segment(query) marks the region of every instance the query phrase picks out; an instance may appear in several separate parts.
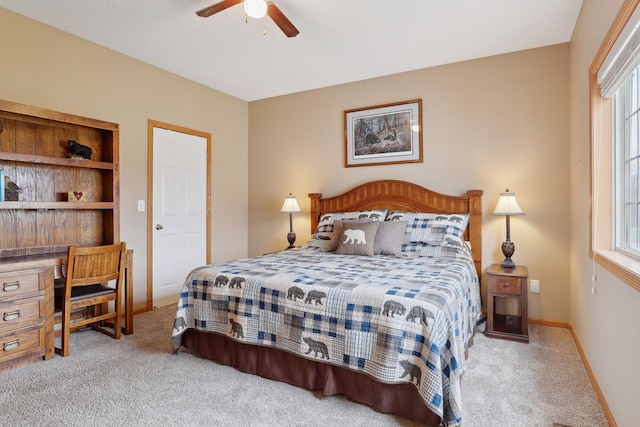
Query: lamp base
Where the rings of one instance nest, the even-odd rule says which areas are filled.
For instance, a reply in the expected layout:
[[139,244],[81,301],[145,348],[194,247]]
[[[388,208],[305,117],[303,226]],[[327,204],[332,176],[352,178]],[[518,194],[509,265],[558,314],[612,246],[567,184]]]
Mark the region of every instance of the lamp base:
[[516,264],[511,260],[511,257],[515,251],[515,247],[514,243],[509,240],[502,243],[502,251],[505,258],[501,265],[502,268],[515,268]]
[[516,267],[516,265],[510,258],[506,258],[501,264],[501,267],[504,269],[512,269]]
[[287,235],[287,241],[289,242],[289,246],[285,249],[291,249],[295,247],[294,245],[296,238],[296,234],[293,232],[289,232]]

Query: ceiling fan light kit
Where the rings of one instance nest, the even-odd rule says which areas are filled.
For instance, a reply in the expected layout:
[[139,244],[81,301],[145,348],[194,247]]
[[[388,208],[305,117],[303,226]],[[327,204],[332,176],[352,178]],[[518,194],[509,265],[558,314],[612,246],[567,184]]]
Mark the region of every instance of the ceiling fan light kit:
[[263,0],[244,0],[244,6],[245,12],[249,17],[258,19],[262,18],[266,15],[267,11],[267,3]]
[[[268,15],[273,21],[287,37],[294,37],[298,35],[299,31],[276,5],[272,1],[266,0],[244,0],[244,6],[246,14],[250,17],[256,18],[260,18]],[[196,14],[201,17],[208,17],[243,2],[243,0],[224,0],[197,11]]]

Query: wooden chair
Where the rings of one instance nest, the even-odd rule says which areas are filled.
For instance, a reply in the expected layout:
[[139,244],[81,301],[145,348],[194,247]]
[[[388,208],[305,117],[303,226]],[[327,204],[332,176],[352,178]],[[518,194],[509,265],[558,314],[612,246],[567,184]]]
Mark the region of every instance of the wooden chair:
[[[56,311],[61,311],[61,348],[56,348],[56,352],[64,357],[69,356],[70,333],[75,330],[89,326],[116,339],[120,339],[121,331],[121,320],[123,315],[122,292],[122,286],[124,279],[124,263],[126,252],[126,242],[118,244],[89,247],[69,247],[67,268],[64,286],[55,289]],[[71,312],[87,308],[85,315],[81,318],[71,322]],[[107,304],[114,300],[115,310],[110,312]],[[105,321],[113,320],[113,327],[105,327]],[[110,286],[109,282],[116,280],[115,284]]]

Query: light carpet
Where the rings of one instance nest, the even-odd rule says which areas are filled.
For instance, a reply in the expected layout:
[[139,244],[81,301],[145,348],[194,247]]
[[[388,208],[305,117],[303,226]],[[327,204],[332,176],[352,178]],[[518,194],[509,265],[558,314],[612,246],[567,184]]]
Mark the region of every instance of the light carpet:
[[[169,305],[134,317],[134,335],[125,336],[119,341],[94,331],[83,331],[72,334],[69,358],[60,357],[2,373],[1,424],[15,426],[156,426],[407,426],[419,426],[416,422],[378,412],[339,396],[328,397],[285,384],[242,373],[182,351],[173,356],[170,340],[175,308]],[[570,334],[566,329],[530,325],[530,344],[487,338],[480,330],[476,335],[462,383],[464,426],[552,426],[557,423],[575,427],[608,425]]]

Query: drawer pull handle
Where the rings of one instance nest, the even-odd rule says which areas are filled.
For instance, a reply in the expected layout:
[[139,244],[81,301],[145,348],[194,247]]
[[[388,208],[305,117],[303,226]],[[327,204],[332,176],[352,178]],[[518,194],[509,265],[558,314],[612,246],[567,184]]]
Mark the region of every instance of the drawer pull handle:
[[509,287],[509,283],[507,281],[504,285],[505,288]]
[[3,316],[3,320],[6,321],[12,321],[18,319],[20,316],[20,312],[21,311],[17,310],[13,312],[5,312]]
[[20,287],[20,281],[17,281],[13,282],[3,283],[3,291],[8,292],[15,291],[19,289]]
[[5,342],[3,346],[3,350],[6,352],[12,351],[16,349],[20,346],[20,342],[17,338],[16,340],[9,342]]

